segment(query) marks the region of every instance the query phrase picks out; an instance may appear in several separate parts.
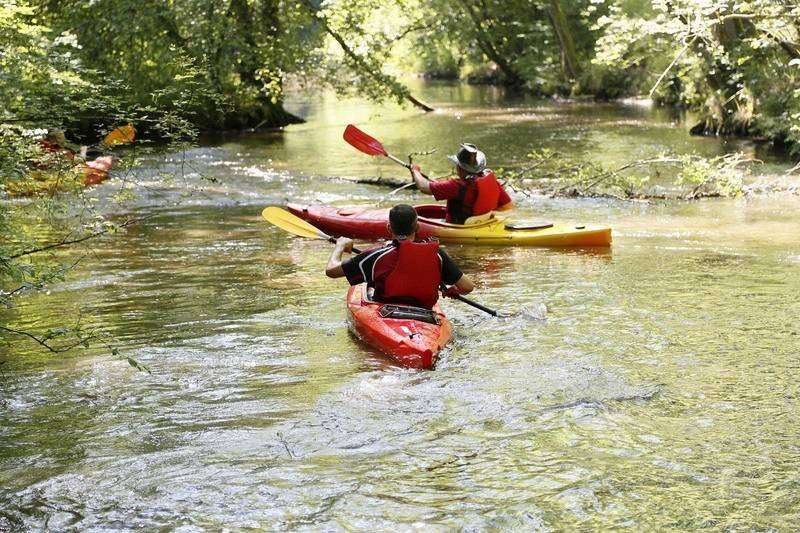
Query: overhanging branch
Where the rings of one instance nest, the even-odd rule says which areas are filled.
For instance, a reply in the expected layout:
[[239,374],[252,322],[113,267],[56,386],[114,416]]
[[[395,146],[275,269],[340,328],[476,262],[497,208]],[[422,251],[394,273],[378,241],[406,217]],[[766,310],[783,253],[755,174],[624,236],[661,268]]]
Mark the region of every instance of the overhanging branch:
[[71,239],[66,238],[58,242],[43,246],[30,249],[8,257],[8,259],[16,259],[21,257],[38,253],[60,247],[74,244],[86,241],[109,233],[118,229],[130,226],[154,216],[153,214],[142,217],[132,219],[112,228],[106,228],[77,238]]
[[48,343],[49,339],[45,337],[40,338],[29,332],[22,330],[18,330],[10,328],[4,326],[0,326],[0,330],[29,338],[48,350],[53,353],[62,353],[70,350],[78,346],[85,345],[88,341],[98,337],[98,336],[92,333],[86,337],[82,337],[71,343],[61,346],[54,346]]
[[325,31],[338,43],[345,55],[351,59],[360,69],[374,80],[384,86],[390,87],[394,92],[410,102],[415,106],[427,112],[435,111],[435,109],[412,95],[406,87],[396,80],[368,64],[366,60],[354,51],[340,34],[331,28],[324,16],[320,14],[314,5],[308,0],[303,0],[306,6],[320,23]]

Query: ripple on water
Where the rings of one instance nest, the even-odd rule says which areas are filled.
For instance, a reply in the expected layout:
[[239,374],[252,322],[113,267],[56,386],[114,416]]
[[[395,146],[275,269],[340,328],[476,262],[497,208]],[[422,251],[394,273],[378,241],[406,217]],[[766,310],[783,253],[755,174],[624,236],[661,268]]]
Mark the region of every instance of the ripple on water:
[[[457,334],[434,372],[402,371],[349,336],[344,325],[344,285],[321,275],[330,249],[323,243],[290,238],[259,220],[261,206],[287,200],[374,203],[388,191],[329,179],[331,175],[373,175],[390,172],[385,162],[357,156],[341,139],[341,124],[366,119],[398,154],[409,153],[423,137],[445,149],[456,135],[468,135],[496,159],[503,153],[526,154],[532,142],[558,149],[563,137],[580,157],[617,163],[676,146],[718,156],[716,142],[686,137],[678,128],[638,124],[650,119],[640,111],[583,105],[509,106],[470,111],[462,101],[458,122],[448,113],[410,119],[399,113],[370,117],[373,108],[337,104],[326,127],[311,123],[283,134],[244,136],[144,170],[150,189],[136,202],[159,216],[100,244],[70,280],[48,295],[30,294],[16,310],[0,310],[8,324],[42,329],[79,310],[114,334],[120,348],[150,366],[152,374],[137,373],[102,348],[44,359],[27,344],[1,345],[0,404],[0,529],[217,529],[398,530],[664,530],[725,529],[792,530],[800,520],[800,451],[797,444],[798,257],[794,199],[761,201],[636,204],[607,200],[543,198],[518,199],[519,217],[610,222],[616,230],[614,248],[603,252],[447,247],[477,283],[476,299],[494,307],[520,308],[540,300],[548,304],[548,320],[492,319],[455,302],[444,302]],[[487,131],[481,119],[520,116],[501,131]],[[422,162],[438,174],[449,170],[438,154]],[[120,190],[115,183],[87,192],[102,198]],[[163,173],[191,165],[185,179],[165,179]],[[418,193],[402,192],[396,201],[425,201]],[[563,120],[575,126],[559,133]],[[633,127],[609,132],[623,122]]]

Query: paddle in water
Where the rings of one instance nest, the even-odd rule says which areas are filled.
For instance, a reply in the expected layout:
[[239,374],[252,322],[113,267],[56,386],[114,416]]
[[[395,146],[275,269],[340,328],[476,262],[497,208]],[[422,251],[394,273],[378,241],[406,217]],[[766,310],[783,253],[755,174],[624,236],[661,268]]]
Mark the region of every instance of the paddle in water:
[[[267,221],[281,229],[287,232],[301,237],[328,241],[335,244],[336,239],[328,235],[304,220],[281,208],[271,206],[265,208],[262,212],[262,217]],[[469,299],[459,294],[447,296],[451,297],[496,317],[501,316],[497,311]],[[354,253],[361,253],[360,249],[352,248]]]

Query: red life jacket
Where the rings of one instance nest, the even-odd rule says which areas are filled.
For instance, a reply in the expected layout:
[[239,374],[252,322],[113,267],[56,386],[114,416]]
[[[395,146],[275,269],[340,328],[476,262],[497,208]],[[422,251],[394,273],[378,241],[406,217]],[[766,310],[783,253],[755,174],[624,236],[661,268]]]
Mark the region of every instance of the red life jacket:
[[439,246],[437,242],[421,242],[399,241],[397,252],[398,258],[395,268],[388,275],[384,281],[381,300],[414,305],[431,309],[438,300],[441,277],[441,260],[439,256]]
[[451,208],[450,219],[456,223],[462,223],[469,217],[487,213],[497,208],[501,191],[501,187],[492,171],[487,169],[479,176],[467,178],[461,188],[461,195]]

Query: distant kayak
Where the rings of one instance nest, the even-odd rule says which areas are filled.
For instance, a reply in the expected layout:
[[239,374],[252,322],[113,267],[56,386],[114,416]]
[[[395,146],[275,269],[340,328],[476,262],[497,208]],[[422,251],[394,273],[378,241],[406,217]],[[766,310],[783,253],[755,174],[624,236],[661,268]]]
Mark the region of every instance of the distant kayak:
[[110,156],[101,156],[89,161],[82,161],[70,150],[59,148],[43,142],[42,147],[51,155],[49,159],[45,159],[34,163],[35,170],[31,171],[29,175],[32,179],[21,181],[7,181],[6,186],[7,193],[12,196],[33,196],[50,195],[61,192],[98,184],[109,178],[109,172],[114,164],[114,158]]
[[433,367],[440,351],[450,341],[452,334],[452,326],[437,304],[432,310],[408,306],[374,302],[367,297],[365,284],[350,287],[347,294],[348,323],[351,330],[361,340],[391,358],[404,367],[426,369]]
[[[113,165],[113,158],[110,156],[100,156],[90,161],[82,161],[79,157],[79,162],[73,166],[73,170],[77,171],[83,178],[83,184],[88,186],[100,183],[109,177],[109,171]],[[55,155],[63,160],[74,163],[77,156],[77,154],[71,150],[59,146],[47,140],[41,140],[40,145],[45,152]],[[120,144],[116,139],[115,134],[122,134],[121,131],[125,128],[119,128],[108,135],[104,142],[111,138],[113,142]],[[57,161],[52,161],[48,164],[47,162],[40,162],[36,167],[44,170],[49,169],[50,165],[57,164]],[[133,135],[129,130],[126,134]]]
[[110,170],[113,166],[113,158],[110,156],[100,156],[93,160],[82,163],[75,168],[83,174],[83,183],[85,186],[98,184],[108,179]]
[[[462,225],[445,222],[445,207],[440,205],[415,205],[419,218],[418,238],[434,237],[445,243],[453,243],[504,246],[577,247],[609,247],[612,241],[611,227],[599,225],[577,225],[553,224],[546,222],[527,222],[496,214],[472,224]],[[287,204],[287,210],[304,219],[324,232],[333,235],[368,240],[389,239],[390,235],[387,225],[389,209],[357,207],[340,208],[323,205],[309,205]]]

